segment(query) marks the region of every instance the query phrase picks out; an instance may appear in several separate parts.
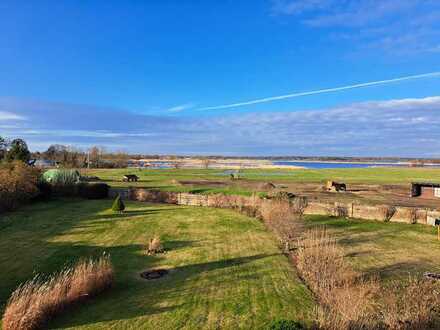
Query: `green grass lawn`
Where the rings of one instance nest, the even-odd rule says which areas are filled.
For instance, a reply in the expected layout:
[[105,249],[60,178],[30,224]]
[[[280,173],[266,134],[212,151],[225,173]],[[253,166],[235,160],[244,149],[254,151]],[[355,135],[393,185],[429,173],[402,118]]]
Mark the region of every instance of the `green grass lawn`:
[[[254,181],[282,183],[303,182],[324,182],[329,179],[349,183],[382,184],[407,184],[413,181],[429,181],[440,182],[440,169],[412,168],[352,168],[350,169],[322,169],[318,170],[306,169],[248,169],[242,170],[242,180],[232,182],[222,169],[122,169],[111,169],[83,170],[84,174],[95,175],[107,182],[112,186],[137,186],[172,191],[200,193],[215,193],[220,192],[228,194],[251,194],[250,188],[246,187],[245,181]],[[133,173],[140,177],[140,181],[136,183],[126,183],[121,181],[124,174]],[[178,184],[178,181],[186,181],[192,181],[210,181],[214,184],[185,186]],[[223,186],[216,185],[215,182],[228,184]]]
[[[116,274],[116,281],[114,287],[96,298],[66,311],[49,324],[49,328],[120,329],[261,329],[270,321],[277,318],[300,319],[308,320],[314,304],[309,292],[300,282],[286,257],[280,254],[275,239],[258,221],[227,210],[127,202],[127,211],[123,214],[114,214],[110,211],[111,201],[59,200],[22,207],[19,211],[0,216],[0,310],[4,307],[7,298],[18,284],[33,277],[35,273],[49,274],[82,257],[99,256],[105,251],[110,253]],[[149,257],[143,253],[145,245],[154,234],[162,235],[167,253]],[[165,267],[170,269],[170,274],[159,280],[147,281],[140,278],[139,272],[153,267]]]
[[437,232],[436,228],[424,225],[416,224],[415,225],[362,220],[348,220],[340,218],[330,218],[326,216],[307,216],[307,226],[325,226],[344,248],[347,256],[356,269],[368,274],[378,274],[385,280],[393,278],[406,278],[408,274],[419,275],[426,271],[440,272],[440,243],[437,239]]

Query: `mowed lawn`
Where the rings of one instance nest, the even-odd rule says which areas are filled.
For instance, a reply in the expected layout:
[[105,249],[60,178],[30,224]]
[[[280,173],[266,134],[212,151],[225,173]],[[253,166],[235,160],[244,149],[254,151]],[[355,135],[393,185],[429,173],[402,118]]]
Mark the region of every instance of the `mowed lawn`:
[[426,272],[440,272],[440,243],[437,239],[437,229],[433,227],[419,224],[386,223],[377,221],[357,220],[348,220],[341,218],[330,218],[326,216],[306,216],[306,224],[311,227],[316,226],[321,227],[325,226],[330,233],[337,238],[355,269],[367,274],[377,274],[385,281],[392,279],[406,279],[409,274],[419,276]]
[[[31,279],[36,273],[49,274],[82,257],[98,256],[105,252],[110,253],[116,274],[115,287],[95,298],[66,311],[49,324],[49,328],[120,329],[264,329],[271,320],[281,318],[307,321],[314,306],[310,293],[300,282],[286,257],[280,254],[274,238],[259,221],[227,210],[127,202],[127,211],[123,214],[115,214],[110,211],[111,201],[60,200],[51,202],[34,204],[0,217],[0,304],[2,310],[7,298],[20,282]],[[153,235],[161,235],[167,253],[154,256],[144,255],[145,245]],[[144,270],[158,267],[169,268],[170,274],[158,280],[147,281],[140,278],[139,273]]]

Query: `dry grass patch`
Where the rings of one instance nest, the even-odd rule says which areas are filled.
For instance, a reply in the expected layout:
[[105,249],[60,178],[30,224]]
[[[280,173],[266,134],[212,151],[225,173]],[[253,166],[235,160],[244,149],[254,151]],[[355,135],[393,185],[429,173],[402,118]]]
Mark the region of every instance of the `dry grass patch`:
[[439,329],[440,325],[439,315],[440,309],[440,288],[437,282],[430,280],[422,279],[414,277],[410,277],[406,283],[394,281],[391,286],[383,296],[381,311],[381,317],[384,323],[389,329],[404,330],[408,330]]
[[81,261],[74,266],[66,269],[52,276],[44,282],[38,276],[30,281],[23,284],[14,291],[7,303],[3,318],[3,330],[29,330],[41,328],[55,315],[67,307],[73,304],[95,295],[112,285],[113,279],[113,270],[109,256],[105,255],[97,260],[92,259]]
[[376,277],[367,278],[354,271],[346,260],[344,250],[328,232],[325,228],[316,228],[306,232],[300,242],[300,247],[296,255],[297,267],[302,277],[315,294],[320,304],[317,310],[317,328],[322,329],[386,329],[409,330],[440,329],[439,307],[440,303],[440,285],[435,281],[410,277],[406,282],[395,281],[388,287],[382,286]]

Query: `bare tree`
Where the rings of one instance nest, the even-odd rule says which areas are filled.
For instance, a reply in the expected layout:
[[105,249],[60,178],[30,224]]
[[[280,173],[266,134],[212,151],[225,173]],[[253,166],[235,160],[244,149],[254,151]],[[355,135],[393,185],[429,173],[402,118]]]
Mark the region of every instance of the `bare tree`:
[[204,169],[208,169],[211,163],[211,160],[210,159],[206,157],[207,158],[202,158],[202,166]]

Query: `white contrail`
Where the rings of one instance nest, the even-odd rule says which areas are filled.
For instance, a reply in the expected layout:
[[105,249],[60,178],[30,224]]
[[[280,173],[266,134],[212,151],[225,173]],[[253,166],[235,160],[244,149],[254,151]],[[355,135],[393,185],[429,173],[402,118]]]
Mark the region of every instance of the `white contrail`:
[[432,73],[421,74],[402,77],[384,80],[362,83],[351,85],[332,88],[322,89],[313,91],[299,92],[284,95],[269,97],[253,100],[229,104],[214,106],[207,107],[196,109],[199,110],[212,110],[232,108],[256,104],[269,102],[286,99],[299,97],[319,94],[336,92],[340,91],[353,89],[377,85],[380,85],[409,80],[440,76],[440,72],[430,72]]

